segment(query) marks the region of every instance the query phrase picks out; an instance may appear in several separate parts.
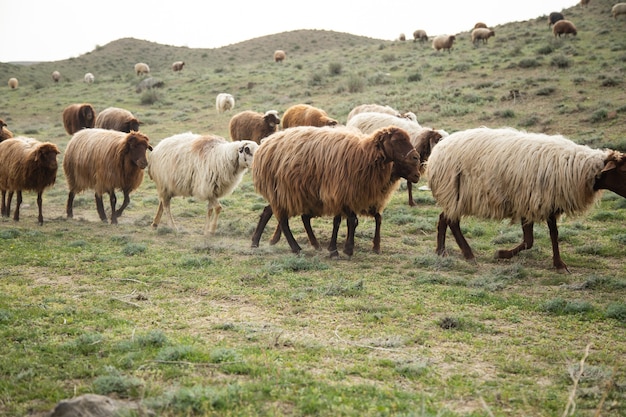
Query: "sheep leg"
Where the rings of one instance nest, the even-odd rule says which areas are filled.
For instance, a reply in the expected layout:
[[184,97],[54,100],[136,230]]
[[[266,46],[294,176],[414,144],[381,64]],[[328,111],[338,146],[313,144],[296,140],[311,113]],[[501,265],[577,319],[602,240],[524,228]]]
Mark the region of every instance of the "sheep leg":
[[280,240],[281,234],[281,230],[280,225],[277,225],[277,226],[271,239],[270,240],[270,245],[274,245]]
[[290,229],[288,218],[286,215],[283,214],[279,216],[279,224],[286,239],[293,253],[299,253],[301,250],[301,248],[295,239]]
[[553,264],[557,270],[558,273],[571,273],[561,258],[559,249],[558,238],[558,232],[556,216],[553,213],[547,220],[549,230],[552,244],[553,256]]
[[409,181],[407,181],[407,182],[408,202],[409,206],[414,207],[412,206],[416,206],[416,204],[413,198],[412,188],[413,183]]
[[510,259],[514,256],[516,256],[520,251],[532,248],[534,242],[533,231],[533,222],[527,223],[523,218],[522,220],[523,240],[521,244],[514,248],[510,250],[500,250],[496,251],[495,256],[496,259]]
[[354,243],[355,231],[358,224],[358,219],[355,213],[352,212],[348,214],[346,221],[347,221],[347,228],[348,230],[343,252],[350,257],[353,255],[354,247]]
[[[114,191],[112,189],[109,195],[110,204],[111,210],[111,224],[118,224],[117,217],[117,212],[115,208],[116,206],[117,199]],[[105,215],[104,221],[106,221],[106,217]]]
[[319,242],[315,236],[311,226],[311,218],[314,216],[302,214],[301,217],[302,221],[310,243],[316,250],[319,250],[320,248]]
[[0,210],[2,217],[9,217],[10,215],[10,205],[12,197],[13,192],[8,192],[8,197],[5,205],[5,197],[7,193],[7,192],[3,190],[2,193],[2,205]]
[[382,253],[381,252],[380,246],[381,238],[381,232],[382,216],[380,213],[376,212],[372,214],[375,220],[375,232],[373,240],[373,251],[378,254]]
[[446,234],[448,226],[448,222],[443,213],[441,213],[437,225],[437,244],[436,251],[437,255],[442,256],[447,256],[448,254],[445,248],[445,244]]
[[16,194],[16,206],[14,214],[14,221],[19,221],[19,211],[22,201],[22,193],[19,189]]
[[[178,232],[179,230],[173,218],[173,216],[171,212],[171,196],[167,195],[169,196],[163,197],[162,201],[163,207],[168,218],[171,226],[172,227]],[[159,215],[159,219],[160,221],[160,217]]]
[[151,226],[154,228],[157,228],[162,216],[164,208],[163,209],[164,204],[162,199],[160,199],[158,208],[154,218]]
[[116,212],[116,217],[120,217],[122,214],[124,210],[129,204],[130,201],[129,192],[128,190],[123,190],[123,192],[124,196],[122,205],[119,208]]
[[[273,212],[271,206],[267,205],[260,216],[259,222],[252,237],[252,243],[251,247],[256,248],[259,246],[259,242],[262,234],[268,222],[272,216]],[[279,227],[280,229],[280,224]]]
[[38,221],[39,225],[43,225],[42,203],[42,197],[43,191],[39,191],[37,195],[38,215]]
[[444,213],[441,213],[438,224],[437,247],[436,253],[441,256],[446,256],[447,252],[445,248],[445,238],[447,227],[449,227],[454,237],[466,260],[470,261],[474,261],[475,257],[460,228],[460,221],[452,221],[445,216]]
[[[73,218],[73,202],[75,197],[75,193],[71,190],[68,195],[68,199],[66,205],[66,210],[67,218]],[[97,203],[97,198],[96,201]]]
[[6,213],[6,206],[5,202],[6,196],[6,191],[4,190],[3,189],[1,193],[2,195],[2,200],[0,204],[0,215],[3,217],[8,217],[8,215]]
[[338,215],[333,218],[333,228],[330,242],[328,247],[329,253],[330,258],[338,258],[339,256],[337,248],[337,241],[338,231],[341,223],[342,217],[341,215]]
[[222,208],[221,204],[219,202],[213,207],[210,202],[209,207],[207,212],[207,216],[205,230],[205,235],[209,236],[214,234],[216,230],[217,226],[218,218]]

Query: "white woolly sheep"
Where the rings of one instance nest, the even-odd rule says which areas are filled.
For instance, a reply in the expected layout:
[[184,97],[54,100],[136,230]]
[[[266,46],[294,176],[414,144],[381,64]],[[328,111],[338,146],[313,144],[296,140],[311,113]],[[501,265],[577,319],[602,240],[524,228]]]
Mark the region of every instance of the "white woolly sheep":
[[566,35],[571,34],[575,36],[577,35],[577,30],[575,26],[571,21],[567,20],[560,20],[555,23],[553,27],[553,33],[555,37],[561,37],[561,35]]
[[417,116],[412,112],[402,113],[391,107],[386,105],[385,106],[377,104],[363,104],[355,107],[351,110],[347,117],[347,122],[357,114],[368,112],[373,112],[389,114],[397,117],[404,118],[412,121],[417,122]]
[[185,64],[185,62],[183,61],[177,61],[172,64],[172,69],[175,73],[176,72],[182,71]]
[[495,32],[493,30],[486,28],[477,28],[472,30],[471,35],[471,40],[474,45],[475,45],[480,41],[482,41],[482,43],[487,43],[489,38],[493,36],[495,36]]
[[11,89],[15,89],[18,88],[19,84],[18,79],[13,77],[8,80],[8,85]]
[[[19,211],[22,200],[22,191],[37,191],[38,219],[39,224],[43,224],[42,205],[42,196],[44,189],[51,186],[55,183],[58,166],[57,156],[60,152],[55,144],[48,142],[43,143],[31,138],[18,137],[6,139],[0,143],[0,189],[2,197],[0,212],[3,217],[9,217],[11,201],[14,192],[18,193],[13,220],[19,221]],[[5,201],[8,192],[8,197]]]
[[443,212],[439,216],[436,253],[440,255],[446,255],[445,242],[446,231],[449,227],[465,258],[473,262],[475,257],[460,228],[460,220],[465,216],[476,216],[482,218],[498,220],[509,219],[513,222],[522,222],[523,242],[512,250],[497,250],[495,258],[508,259],[533,246],[533,224],[539,221],[547,221],[553,248],[553,266],[561,273],[569,270],[559,254],[557,220],[561,214],[574,215],[582,213],[590,207],[603,189],[608,189],[626,198],[626,155],[613,150],[598,150],[577,144],[563,136],[529,133],[506,128],[500,129],[478,128],[453,133],[434,148],[427,165],[427,174],[433,195]]
[[[147,150],[152,150],[148,137],[139,132],[133,131],[129,133],[105,129],[95,128],[91,129],[83,129],[74,134],[67,145],[63,161],[63,167],[69,191],[66,209],[68,219],[73,217],[73,203],[75,195],[87,189],[94,189],[97,211],[101,220],[106,223],[107,219],[102,198],[104,193],[108,193],[110,198],[111,214],[111,224],[117,224],[117,219],[130,202],[129,194],[141,185],[146,167],[148,163],[146,155]],[[124,195],[124,201],[117,211],[115,189],[121,189]]]
[[139,131],[139,126],[141,123],[131,112],[125,109],[114,107],[108,107],[100,112],[97,116],[95,122],[95,128],[108,129],[129,133],[132,131]]
[[432,46],[436,51],[443,50],[447,50],[449,53],[451,49],[456,38],[454,35],[438,35],[433,39]]
[[276,50],[273,55],[275,63],[276,62],[281,62],[285,60],[286,56],[286,55],[285,51],[281,50]]
[[58,71],[53,71],[51,75],[52,79],[55,83],[58,83],[61,78],[61,73]]
[[205,226],[205,235],[212,235],[217,227],[218,218],[222,208],[219,199],[232,193],[241,181],[243,176],[252,163],[254,154],[259,145],[249,140],[230,142],[219,136],[195,134],[188,132],[162,139],[155,147],[150,156],[148,173],[156,185],[159,196],[159,206],[151,226],[157,228],[164,210],[167,214],[171,225],[176,228],[170,209],[171,198],[175,196],[192,196],[209,202]]
[[216,110],[220,114],[233,109],[235,105],[235,101],[234,97],[230,94],[226,93],[219,93],[216,98]]
[[150,73],[150,69],[147,63],[136,63],[134,67],[135,72],[137,76],[142,75],[147,75]]
[[344,254],[353,255],[355,230],[358,222],[357,215],[368,214],[375,217],[376,227],[373,250],[380,253],[380,235],[381,213],[399,184],[400,177],[415,181],[419,180],[419,156],[410,143],[408,135],[404,130],[394,127],[384,128],[370,135],[363,134],[354,129],[346,128],[299,126],[277,132],[263,141],[256,153],[252,169],[252,173],[255,190],[269,202],[262,213],[252,238],[252,247],[257,247],[264,229],[274,213],[293,253],[298,253],[301,249],[292,234],[289,225],[289,217],[301,215],[310,242],[315,248],[319,246],[310,226],[310,219],[314,217],[334,216],[333,233],[329,246],[330,256],[338,256],[336,244],[338,228],[342,216],[347,216],[348,234],[344,247]]
[[276,110],[268,110],[265,114],[247,110],[234,115],[229,122],[229,129],[231,140],[235,141],[246,140],[251,140],[259,144],[262,139],[277,131],[280,124],[280,119]]
[[297,104],[288,108],[284,113],[282,119],[282,123],[283,129],[285,129],[296,126],[312,126],[316,127],[331,126],[335,126],[338,124],[337,120],[330,118],[325,110],[306,104]]
[[89,72],[84,75],[84,82],[88,84],[90,84],[94,83],[95,79],[95,76],[91,73]]
[[424,42],[428,40],[428,36],[426,31],[424,30],[418,29],[413,32],[413,36],[414,42],[418,41]]
[[626,15],[626,3],[617,3],[612,7],[611,12],[613,18],[616,19],[618,15]]
[[[366,112],[357,114],[347,122],[346,126],[356,128],[366,134],[370,134],[383,127],[390,126],[395,126],[404,129],[409,135],[411,143],[419,154],[423,164],[427,161],[433,148],[440,140],[449,134],[443,130],[434,130],[427,127],[423,127],[416,122],[409,120],[395,117],[389,114],[370,112]],[[415,206],[412,191],[412,183],[407,180],[408,205]]]

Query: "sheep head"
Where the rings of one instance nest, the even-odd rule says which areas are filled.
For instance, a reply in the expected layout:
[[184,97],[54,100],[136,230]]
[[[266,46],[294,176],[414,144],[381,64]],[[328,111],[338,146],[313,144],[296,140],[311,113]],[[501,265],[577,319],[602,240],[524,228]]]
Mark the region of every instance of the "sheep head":
[[264,118],[265,121],[267,125],[270,129],[275,129],[277,125],[281,124],[280,123],[280,119],[278,115],[278,112],[274,110],[270,110],[265,113]]
[[626,198],[626,154],[615,151],[611,151],[609,154],[604,167],[597,178],[594,186],[594,190],[607,189],[616,193],[621,196]]
[[254,154],[258,148],[259,145],[256,142],[248,140],[242,140],[238,149],[239,161],[239,165],[246,168],[250,168],[252,164]]
[[395,127],[389,127],[378,130],[374,134],[375,140],[384,157],[383,162],[390,162],[394,164],[394,173],[400,177],[404,178],[411,182],[418,183],[420,176],[420,164],[421,166],[420,156],[411,143],[408,134],[405,130]]
[[132,164],[136,165],[139,169],[145,169],[148,164],[146,153],[147,150],[153,151],[152,145],[149,145],[149,140],[147,136],[137,131],[131,131],[125,138],[125,146],[121,149],[127,156]]
[[40,163],[40,166],[51,170],[55,170],[58,168],[57,155],[61,153],[58,148],[55,144],[51,143],[42,143],[38,148],[34,156],[34,160]]

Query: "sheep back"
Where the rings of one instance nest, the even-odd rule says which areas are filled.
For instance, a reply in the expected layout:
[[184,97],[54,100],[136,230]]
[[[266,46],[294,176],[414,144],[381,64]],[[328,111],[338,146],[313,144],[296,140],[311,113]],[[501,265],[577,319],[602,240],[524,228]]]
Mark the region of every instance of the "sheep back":
[[131,112],[125,109],[114,107],[108,107],[99,113],[96,118],[94,127],[104,129],[116,130],[122,132],[129,133],[132,131],[139,131],[139,126],[141,123]]
[[86,73],[84,76],[84,82],[88,84],[92,84],[95,80],[95,78],[93,74],[91,73]]
[[434,148],[427,164],[427,173],[434,198],[450,221],[459,221],[462,216],[470,215],[489,219],[536,222],[555,214],[575,215],[584,212],[595,199],[594,181],[604,167],[608,151],[595,150],[575,143],[559,135],[552,136],[509,129],[478,128],[453,133]]
[[64,127],[67,133],[71,135],[84,128],[93,128],[96,120],[96,114],[92,105],[87,103],[80,104],[72,104],[66,107],[63,111],[62,116]]
[[150,69],[147,63],[136,63],[134,67],[134,68],[136,75],[146,75],[150,73]]
[[317,127],[330,126],[334,126],[338,124],[336,120],[329,117],[325,111],[319,108],[305,104],[299,104],[289,107],[284,113],[282,119],[282,124],[284,129],[296,126],[312,126]]
[[52,79],[55,83],[59,83],[58,82],[61,78],[61,73],[58,71],[53,71],[51,75]]
[[235,114],[229,122],[229,129],[231,140],[235,141],[246,140],[251,140],[259,144],[262,139],[277,131],[280,121],[277,111],[273,110],[267,111],[265,114],[248,110]]
[[559,12],[551,12],[548,17],[548,25],[551,26],[557,22],[565,19],[563,14]]

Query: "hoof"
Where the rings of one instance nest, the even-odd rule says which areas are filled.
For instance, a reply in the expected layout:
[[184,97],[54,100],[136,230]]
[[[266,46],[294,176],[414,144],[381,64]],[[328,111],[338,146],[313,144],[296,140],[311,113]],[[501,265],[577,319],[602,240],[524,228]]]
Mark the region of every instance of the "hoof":
[[329,252],[329,257],[332,259],[339,259],[339,254],[337,250],[336,250]]
[[510,250],[497,250],[494,255],[494,258],[497,259],[511,259],[513,256]]

